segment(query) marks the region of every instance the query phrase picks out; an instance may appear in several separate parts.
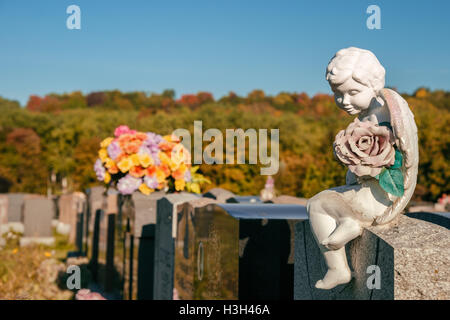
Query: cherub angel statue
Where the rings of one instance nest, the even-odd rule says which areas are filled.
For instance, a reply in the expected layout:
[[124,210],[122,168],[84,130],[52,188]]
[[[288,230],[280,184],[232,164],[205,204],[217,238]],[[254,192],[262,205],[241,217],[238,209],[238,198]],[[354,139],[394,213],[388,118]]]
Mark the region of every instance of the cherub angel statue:
[[315,284],[318,289],[331,289],[338,285],[350,282],[351,272],[347,262],[345,244],[361,235],[364,227],[375,225],[390,225],[395,223],[395,218],[404,210],[414,191],[416,183],[418,166],[418,146],[417,129],[413,115],[404,99],[394,91],[384,88],[386,71],[372,52],[354,47],[350,47],[337,52],[328,65],[326,73],[326,77],[334,93],[337,106],[351,115],[358,115],[348,127],[337,134],[333,147],[335,158],[348,167],[345,185],[320,192],[308,201],[307,208],[311,229],[325,259],[328,270],[325,276]]

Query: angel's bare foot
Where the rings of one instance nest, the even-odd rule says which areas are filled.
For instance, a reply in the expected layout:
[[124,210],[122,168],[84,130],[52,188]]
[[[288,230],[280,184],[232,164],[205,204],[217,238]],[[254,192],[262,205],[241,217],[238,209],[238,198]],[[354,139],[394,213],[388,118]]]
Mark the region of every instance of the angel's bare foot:
[[351,278],[351,271],[345,268],[343,269],[329,269],[323,279],[316,282],[315,287],[319,289],[331,289],[337,286],[338,285],[350,282]]
[[333,233],[327,238],[320,243],[330,250],[335,250],[339,249],[343,247],[350,241],[354,239],[360,235],[362,229],[360,225],[356,221],[351,219],[347,219],[339,225]]

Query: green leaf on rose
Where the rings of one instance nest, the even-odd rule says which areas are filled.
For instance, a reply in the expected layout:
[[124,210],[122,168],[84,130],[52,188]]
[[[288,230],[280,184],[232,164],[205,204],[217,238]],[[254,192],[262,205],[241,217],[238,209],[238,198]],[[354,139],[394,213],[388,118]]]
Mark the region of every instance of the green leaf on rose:
[[385,169],[379,174],[379,181],[380,185],[386,192],[398,197],[402,196],[404,193],[404,185],[403,174],[400,168],[391,168]]
[[401,168],[402,166],[402,162],[403,158],[401,152],[397,149],[395,149],[395,160],[394,164],[390,167],[390,169],[394,169]]

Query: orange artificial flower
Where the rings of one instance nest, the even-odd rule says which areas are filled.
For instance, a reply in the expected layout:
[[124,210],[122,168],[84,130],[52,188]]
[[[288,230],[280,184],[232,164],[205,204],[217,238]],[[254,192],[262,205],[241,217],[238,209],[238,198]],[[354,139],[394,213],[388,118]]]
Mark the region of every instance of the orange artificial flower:
[[145,141],[147,138],[147,134],[142,132],[137,132],[136,135],[136,139],[138,139],[142,141]]
[[187,168],[185,164],[182,164],[178,169],[173,172],[172,173],[172,177],[176,180],[180,180],[184,179],[185,173]]
[[111,174],[114,174],[118,173],[119,170],[116,164],[113,165],[108,168],[108,172]]
[[126,158],[129,156],[125,153],[121,153],[115,160],[116,163],[118,163],[125,158]]
[[163,151],[168,151],[170,152],[176,145],[177,144],[163,139],[159,144],[160,150]]
[[159,167],[160,170],[164,173],[165,177],[169,177],[171,174],[171,172],[168,165],[164,163],[161,163]]
[[140,147],[142,144],[142,140],[138,139],[135,134],[124,134],[119,137],[118,140],[119,145],[123,151],[124,150],[127,154],[132,154],[138,152]]
[[130,175],[132,175],[134,177],[139,178],[144,176],[146,172],[146,170],[140,166],[133,166],[129,171]]

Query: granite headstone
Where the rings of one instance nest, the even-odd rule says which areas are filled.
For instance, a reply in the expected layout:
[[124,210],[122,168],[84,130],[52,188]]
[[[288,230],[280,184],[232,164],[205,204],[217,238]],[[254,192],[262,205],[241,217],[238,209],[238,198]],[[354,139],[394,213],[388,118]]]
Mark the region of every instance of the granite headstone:
[[449,283],[450,275],[450,231],[438,225],[400,215],[395,226],[389,229],[384,229],[380,227],[371,227],[363,230],[362,236],[350,242],[346,249],[349,265],[353,272],[352,280],[348,283],[329,290],[316,289],[314,284],[323,277],[327,270],[323,257],[315,241],[308,221],[296,224],[295,267],[294,298],[300,300],[382,300],[405,299],[424,300],[441,299],[448,300],[450,296],[450,287]]
[[294,225],[297,221],[306,219],[306,207],[293,204],[242,204],[222,203],[205,198],[185,203],[183,212],[178,222],[175,252],[175,287],[179,297],[185,299],[293,299],[293,274],[294,250],[292,246]]
[[24,205],[24,235],[20,240],[21,245],[26,245],[30,243],[41,243],[50,245],[54,243],[54,239],[52,235],[52,230],[51,223],[54,216],[54,202],[51,200],[43,197],[41,198],[25,198]]
[[157,221],[155,235],[155,247],[154,290],[153,298],[156,300],[170,300],[173,298],[174,256],[174,249],[175,243],[177,222],[178,216],[182,214],[183,203],[199,198],[198,196],[190,193],[183,193],[167,195],[159,200],[157,204]]

